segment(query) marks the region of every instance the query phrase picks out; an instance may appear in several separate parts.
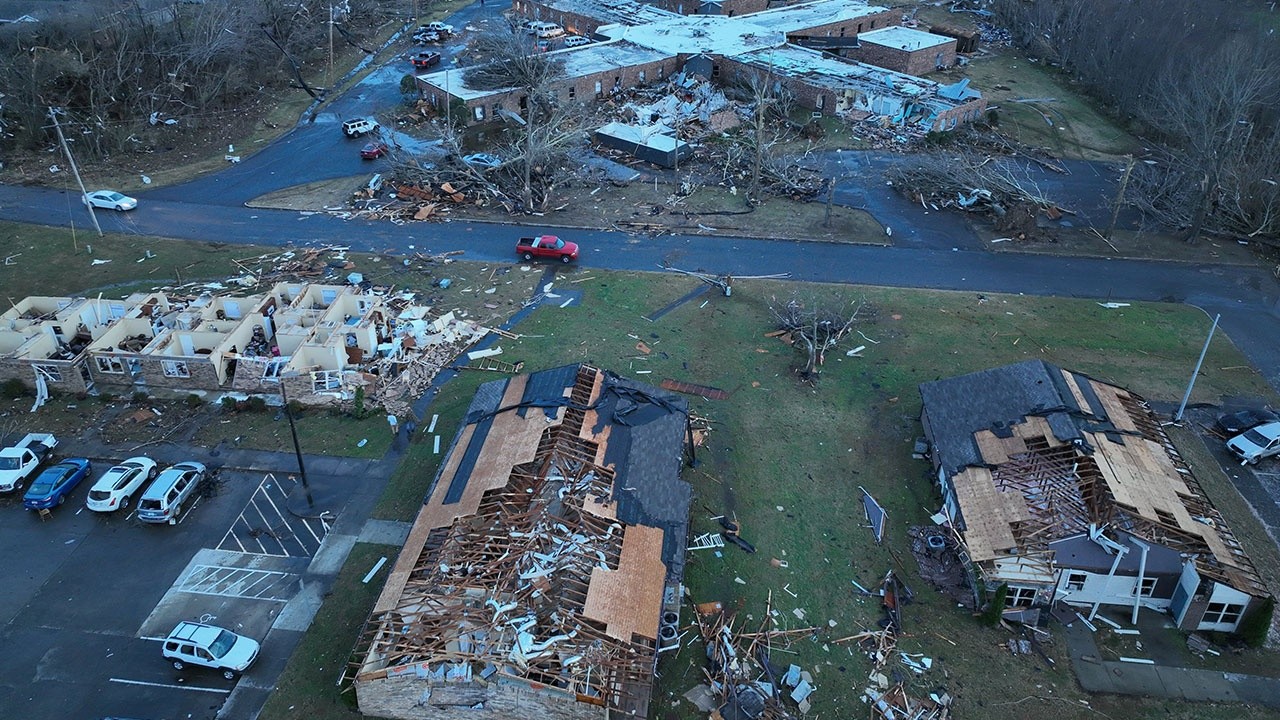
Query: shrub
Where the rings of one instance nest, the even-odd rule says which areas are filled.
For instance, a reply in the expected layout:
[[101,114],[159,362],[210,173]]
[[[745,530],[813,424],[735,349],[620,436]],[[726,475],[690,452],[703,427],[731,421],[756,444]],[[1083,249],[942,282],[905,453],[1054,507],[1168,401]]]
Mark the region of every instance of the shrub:
[[1001,584],[996,590],[988,605],[980,617],[981,623],[988,626],[995,626],[1001,619],[1009,589],[1007,584]]
[[147,403],[149,400],[149,394],[143,391],[137,391],[132,394],[131,399],[131,403],[135,405],[139,405]]
[[1249,647],[1258,648],[1264,645],[1271,625],[1274,612],[1274,599],[1268,596],[1264,601],[1248,613],[1237,627],[1237,634]]
[[203,399],[198,395],[193,393],[187,395],[184,401],[187,407],[193,409],[199,408],[203,403]]
[[0,393],[5,399],[14,400],[29,395],[31,392],[27,385],[21,379],[13,378],[3,382],[0,386]]
[[265,399],[259,396],[250,396],[246,402],[246,408],[249,412],[260,413],[266,412],[267,408],[267,404]]
[[230,396],[223,396],[220,401],[221,406],[225,412],[233,412],[237,410],[238,406],[237,400]]

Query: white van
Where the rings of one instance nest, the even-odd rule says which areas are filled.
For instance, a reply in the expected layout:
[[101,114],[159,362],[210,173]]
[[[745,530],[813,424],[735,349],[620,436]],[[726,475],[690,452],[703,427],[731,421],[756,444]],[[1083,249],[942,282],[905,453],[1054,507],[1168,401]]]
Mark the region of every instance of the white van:
[[195,491],[206,474],[206,467],[199,462],[187,461],[175,465],[163,471],[155,481],[147,488],[138,504],[137,516],[140,521],[151,523],[175,523],[183,505]]
[[540,39],[548,39],[558,37],[565,33],[564,29],[556,23],[536,21],[529,24],[529,32],[533,34]]

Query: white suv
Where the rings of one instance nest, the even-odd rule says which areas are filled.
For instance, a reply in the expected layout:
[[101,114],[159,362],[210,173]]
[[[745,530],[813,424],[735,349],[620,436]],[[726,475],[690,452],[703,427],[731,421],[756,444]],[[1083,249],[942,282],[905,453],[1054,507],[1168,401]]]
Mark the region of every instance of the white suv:
[[188,664],[220,670],[226,679],[233,680],[253,663],[259,653],[260,645],[257,641],[216,626],[184,621],[179,623],[164,641],[163,656],[171,660],[175,669],[183,670]]
[[375,120],[368,118],[359,118],[342,122],[342,129],[344,134],[349,138],[354,138],[362,136],[378,129],[379,125]]
[[86,505],[90,510],[98,512],[110,512],[128,505],[132,496],[138,491],[145,482],[155,477],[158,470],[155,460],[139,455],[112,467],[97,481],[89,492]]

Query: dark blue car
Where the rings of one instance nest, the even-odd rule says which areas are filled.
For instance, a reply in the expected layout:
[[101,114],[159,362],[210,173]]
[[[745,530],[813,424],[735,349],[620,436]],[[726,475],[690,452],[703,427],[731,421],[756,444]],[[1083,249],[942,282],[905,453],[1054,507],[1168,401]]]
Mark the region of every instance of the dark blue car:
[[91,473],[91,462],[84,458],[68,458],[45,469],[33,482],[24,496],[23,504],[26,508],[36,510],[49,508],[62,504],[73,489]]

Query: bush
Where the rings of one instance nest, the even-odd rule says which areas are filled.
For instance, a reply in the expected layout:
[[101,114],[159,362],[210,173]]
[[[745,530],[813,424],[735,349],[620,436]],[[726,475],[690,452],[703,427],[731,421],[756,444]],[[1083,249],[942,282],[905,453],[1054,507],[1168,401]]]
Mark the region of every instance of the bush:
[[20,379],[14,378],[4,381],[0,386],[0,393],[5,399],[14,400],[31,394],[31,391],[26,384]]
[[247,411],[255,413],[262,413],[267,411],[267,404],[265,399],[259,396],[252,396],[247,399],[245,406]]
[[221,406],[225,412],[235,412],[238,408],[238,403],[236,399],[230,396],[223,396],[220,401]]
[[307,406],[300,402],[295,400],[288,401],[287,411],[295,418],[302,417]]
[[1249,612],[1237,627],[1237,634],[1250,648],[1259,648],[1264,645],[1272,622],[1275,602],[1273,598],[1269,597]]
[[196,409],[203,405],[203,399],[198,395],[193,393],[187,395],[184,401],[187,407],[192,409]]
[[147,392],[140,391],[132,393],[131,399],[131,403],[135,405],[139,405],[147,403],[150,398]]
[[361,420],[368,418],[371,412],[365,403],[365,391],[363,387],[357,387],[354,394],[352,409],[351,414],[354,419]]
[[1009,589],[1007,584],[1001,584],[996,590],[988,605],[980,617],[980,622],[985,625],[990,626],[996,626],[1001,619]]

